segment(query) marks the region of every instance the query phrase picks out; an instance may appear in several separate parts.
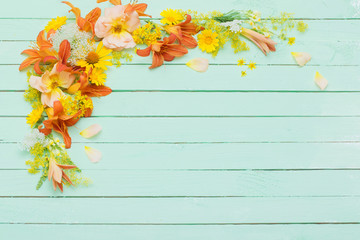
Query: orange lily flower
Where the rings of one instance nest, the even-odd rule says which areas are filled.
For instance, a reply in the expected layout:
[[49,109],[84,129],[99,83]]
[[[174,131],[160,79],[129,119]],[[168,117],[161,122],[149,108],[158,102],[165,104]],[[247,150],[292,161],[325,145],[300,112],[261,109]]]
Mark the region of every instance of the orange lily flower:
[[79,26],[80,30],[87,31],[85,32],[90,32],[90,30],[93,34],[94,35],[95,34],[94,27],[96,22],[100,16],[101,14],[101,9],[97,7],[88,13],[85,18],[82,18],[81,16],[81,12],[79,8],[73,6],[70,2],[66,1],[62,1],[62,3],[64,3],[71,7],[71,11],[70,9],[69,12],[73,12],[75,14],[76,18],[77,25]]
[[180,44],[181,44],[188,48],[195,48],[198,44],[196,40],[192,35],[196,34],[200,31],[204,29],[203,27],[199,28],[196,24],[192,23],[191,22],[191,17],[188,13],[184,22],[174,25],[168,25],[164,27],[166,31],[170,34],[174,34],[177,38]]
[[58,186],[62,193],[63,191],[63,183],[64,183],[63,179],[65,180],[72,185],[74,185],[73,184],[70,179],[65,173],[63,170],[64,169],[72,169],[77,167],[73,165],[61,165],[57,163],[54,157],[55,156],[51,156],[49,160],[49,164],[48,177],[49,181],[53,180],[52,181],[55,192]]
[[54,102],[54,106],[55,107],[46,109],[46,112],[48,116],[48,119],[43,122],[45,128],[42,128],[42,126],[39,126],[39,131],[46,135],[50,134],[52,130],[53,130],[61,134],[63,137],[66,149],[71,147],[71,138],[68,133],[68,127],[76,124],[80,118],[78,117],[81,115],[81,111],[80,111],[73,115],[66,115],[66,114],[62,105],[60,101],[56,101]]
[[138,55],[144,57],[149,56],[151,51],[153,54],[153,60],[152,65],[148,69],[152,69],[160,66],[163,65],[164,60],[167,61],[171,61],[176,57],[180,57],[188,53],[188,50],[183,46],[179,44],[173,44],[176,40],[176,36],[172,33],[169,37],[165,37],[162,41],[158,41],[154,43],[147,48],[142,50],[138,49],[137,52]]
[[99,86],[92,84],[89,83],[88,76],[89,75],[84,72],[83,71],[77,83],[73,84],[67,91],[69,94],[73,94],[78,91],[82,91],[81,92],[82,95],[86,95],[89,97],[100,97],[109,95],[112,91],[110,87],[104,86]]
[[[139,16],[146,16],[151,18],[151,15],[148,15],[144,13],[146,10],[148,6],[147,4],[143,3],[137,4],[137,1],[132,2],[134,3],[130,3],[126,5],[127,7],[126,11],[124,12],[130,12],[135,11],[137,12]],[[97,0],[97,3],[100,3],[108,1],[114,5],[122,5],[122,4],[121,0]]]
[[50,48],[53,46],[49,40],[50,33],[49,31],[46,38],[43,29],[38,35],[36,44],[38,45],[32,49],[28,49],[23,51],[22,54],[26,54],[30,56],[22,62],[19,68],[20,71],[26,68],[32,64],[34,64],[34,69],[37,74],[41,75],[42,73],[41,69],[40,68],[40,63],[42,62],[46,62],[46,58],[50,56],[52,57],[57,55],[56,51]]
[[242,32],[241,33],[242,35],[250,40],[259,47],[262,52],[263,52],[266,56],[270,51],[275,52],[276,50],[275,46],[277,43],[261,34],[254,31],[246,28],[242,28]]

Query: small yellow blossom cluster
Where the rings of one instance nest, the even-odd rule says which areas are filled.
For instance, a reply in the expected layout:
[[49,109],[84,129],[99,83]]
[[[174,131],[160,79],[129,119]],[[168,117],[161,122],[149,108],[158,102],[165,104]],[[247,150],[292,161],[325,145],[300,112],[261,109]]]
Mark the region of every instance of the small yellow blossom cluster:
[[[247,64],[248,69],[253,70],[256,68],[256,63],[255,63],[251,61]],[[240,66],[244,66],[246,65],[246,61],[243,57],[242,59],[239,59],[237,65]],[[246,70],[244,70],[241,72],[241,76],[244,77],[247,75],[247,74]]]
[[112,61],[113,65],[117,66],[115,67],[120,67],[122,65],[121,61],[122,59],[126,61],[127,62],[131,62],[133,58],[133,55],[127,52],[123,51],[113,51],[112,56],[113,56]]
[[87,109],[93,109],[93,105],[92,101],[88,96],[84,95],[81,94],[81,91],[77,91],[73,96],[69,95],[61,96],[60,101],[65,110],[66,115],[71,115],[75,114],[79,111],[83,112],[80,114],[80,118],[84,116]]
[[152,22],[147,22],[146,24],[137,29],[133,32],[133,37],[136,44],[145,44],[149,46],[153,43],[160,39],[162,36],[161,28],[159,25],[155,24]]

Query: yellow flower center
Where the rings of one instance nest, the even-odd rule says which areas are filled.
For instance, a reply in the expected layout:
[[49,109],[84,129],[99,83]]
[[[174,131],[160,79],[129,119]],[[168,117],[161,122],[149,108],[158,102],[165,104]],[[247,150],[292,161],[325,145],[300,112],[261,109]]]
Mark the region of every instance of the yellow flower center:
[[213,41],[212,37],[210,36],[206,36],[205,40],[204,41],[206,44],[211,45]]
[[49,88],[52,90],[53,90],[59,87],[60,85],[60,80],[58,75],[57,74],[55,75],[50,76]]
[[170,16],[169,17],[168,15],[167,20],[172,23],[176,22],[176,19],[174,17]]
[[117,34],[122,32],[123,26],[120,24],[115,24],[112,28],[113,33],[116,33]]
[[99,62],[100,58],[98,54],[96,52],[92,51],[87,55],[86,60],[86,62],[89,64],[95,64]]

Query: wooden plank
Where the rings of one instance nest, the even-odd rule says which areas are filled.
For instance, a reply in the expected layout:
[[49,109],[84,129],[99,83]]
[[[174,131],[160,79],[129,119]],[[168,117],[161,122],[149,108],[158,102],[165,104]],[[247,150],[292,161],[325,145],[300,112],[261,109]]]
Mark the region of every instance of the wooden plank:
[[[263,16],[272,16],[278,14],[283,11],[292,12],[296,13],[296,17],[305,18],[348,18],[357,17],[358,11],[356,4],[351,1],[346,2],[314,0],[305,2],[300,0],[291,1],[281,0],[270,0],[265,2],[261,0],[254,0],[249,2],[229,0],[209,3],[208,1],[204,0],[193,1],[189,0],[177,1],[167,1],[166,4],[160,0],[144,0],[144,2],[149,4],[147,12],[154,17],[159,17],[160,12],[166,8],[185,9],[190,9],[205,12],[216,10],[225,12],[234,9],[249,9],[262,11]],[[3,18],[53,18],[59,16],[67,15],[73,17],[73,15],[66,13],[69,7],[57,0],[58,4],[44,0],[34,0],[30,2],[26,1],[22,2],[21,9],[16,1],[9,1],[5,7],[0,10],[0,16]],[[84,15],[92,9],[99,6],[103,8],[111,5],[107,3],[100,5],[96,4],[94,0],[89,4],[89,0],[75,0],[71,2],[81,9]],[[27,11],[32,8],[34,11]],[[306,8],[303,6],[310,6]]]
[[[208,58],[211,64],[237,64],[237,59],[244,58],[249,61],[253,61],[260,65],[267,64],[295,64],[290,52],[309,52],[314,57],[308,65],[360,65],[360,59],[357,57],[360,55],[359,40],[349,41],[345,41],[330,39],[325,40],[317,41],[297,41],[297,45],[289,46],[286,42],[282,42],[277,45],[277,51],[266,56],[259,51],[255,46],[251,45],[252,50],[235,54],[230,46],[226,45],[216,58],[211,57],[211,55],[203,52],[198,48],[190,50],[188,54],[182,57],[177,58],[173,61],[166,64],[184,64],[195,57],[201,57]],[[24,41],[5,41],[0,43],[0,54],[3,56],[0,60],[0,64],[20,64],[26,57],[19,54],[29,47],[30,42]],[[141,64],[150,65],[152,60],[151,57],[140,57],[135,54],[132,63],[133,64]],[[141,66],[145,71],[148,66]]]
[[[208,92],[142,92],[115,92],[104,98],[94,98],[94,106],[93,116],[204,116],[360,116],[360,93],[288,93],[282,92],[264,93],[228,92],[224,93]],[[27,116],[31,111],[30,104],[24,103],[23,93],[19,92],[6,92],[0,94],[0,102],[10,101],[13,105],[5,105],[0,114],[0,116]],[[110,107],[114,103],[116,103],[116,107]],[[14,109],[14,105],[19,106]]]
[[[69,133],[72,137],[74,142],[110,142],[133,143],[137,142],[152,143],[211,142],[285,142],[324,142],[359,141],[360,126],[359,123],[359,117],[313,117],[309,118],[299,117],[247,117],[239,118],[235,117],[203,118],[183,117],[185,118],[163,118],[159,117],[133,118],[118,118],[114,117],[102,118],[82,118],[77,124],[77,128],[70,128]],[[0,128],[0,142],[19,142],[30,129],[25,123],[25,118],[8,117],[6,118],[0,118],[0,126],[12,126],[9,128]],[[103,130],[100,134],[89,140],[82,138],[78,133],[83,129],[94,123],[102,124]]]
[[[11,239],[16,240],[27,238],[35,232],[41,232],[42,234],[37,235],[35,239],[42,240],[47,240],[50,235],[52,240],[75,239],[85,238],[89,240],[107,239],[111,239],[115,236],[120,239],[143,240],[145,235],[147,239],[169,240],[167,239],[179,239],[196,240],[200,239],[215,240],[221,239],[234,240],[243,239],[260,240],[265,239],[269,240],[288,239],[295,239],[300,238],[310,240],[322,239],[333,240],[338,240],[341,235],[341,240],[353,240],[355,236],[360,235],[360,229],[358,225],[354,224],[323,225],[319,224],[295,225],[176,225],[153,225],[149,226],[129,225],[124,226],[122,225],[58,225],[26,224],[22,225],[2,224],[0,227],[0,237],[5,238],[11,235]],[[56,232],[62,234],[53,234]]]
[[144,224],[154,223],[163,224],[209,224],[260,223],[351,223],[360,221],[360,202],[358,197],[314,198],[264,198],[122,198],[118,199],[114,198],[104,199],[82,198],[81,200],[74,198],[26,198],[0,199],[0,223],[54,223],[123,224],[127,223]]
[[[296,197],[353,196],[360,196],[360,189],[356,186],[360,186],[360,170],[332,170],[310,171],[212,171],[206,170],[197,171],[151,170],[86,170],[82,173],[94,182],[88,187],[66,188],[63,194],[59,191],[54,193],[52,185],[47,180],[39,191],[35,189],[39,176],[28,175],[26,170],[0,170],[0,182],[9,183],[2,186],[0,190],[0,196],[90,196],[113,197],[142,196],[216,196],[267,197]],[[122,161],[115,157],[112,161]]]
[[[251,91],[321,91],[314,83],[313,79],[317,70],[328,79],[329,83],[326,91],[360,91],[360,68],[357,66],[308,66],[301,68],[297,66],[258,66],[256,70],[252,71],[248,71],[248,76],[241,78],[241,72],[243,68],[237,66],[219,65],[211,65],[206,73],[198,73],[183,66],[169,65],[152,71],[148,70],[146,66],[130,65],[124,65],[119,68],[113,68],[108,71],[107,85],[115,91],[145,91],[149,90],[162,91]],[[3,79],[9,79],[4,81],[0,81],[0,91],[24,90],[27,89],[26,73],[18,71],[18,65],[0,65],[0,71],[3,75]]]
[[[300,33],[295,28],[288,36],[295,37],[299,40],[303,41],[316,40],[327,40],[329,36],[329,31],[334,36],[336,36],[336,40],[358,40],[360,37],[360,33],[353,30],[360,28],[360,21],[356,20],[321,20],[318,19],[314,20],[307,20],[305,21],[309,26],[308,30],[304,33]],[[2,30],[2,35],[0,36],[0,40],[5,40],[9,41],[14,40],[21,41],[25,40],[32,41],[36,40],[38,33],[46,26],[50,19],[16,19],[16,22],[12,19],[0,19],[0,27]],[[76,21],[70,18],[67,22],[74,22]],[[296,20],[296,22],[303,21],[301,20]],[[159,22],[157,19],[153,22]],[[20,28],[23,31],[19,31]],[[144,24],[144,21],[141,22]],[[278,40],[275,38],[277,42]]]
[[[93,164],[88,160],[83,151],[85,143],[74,143],[68,151],[70,156],[81,169],[86,170],[106,170],[139,169],[228,169],[317,169],[360,169],[360,143],[245,143],[239,144],[235,143],[223,144],[141,144],[91,143],[91,146],[100,150],[103,154],[103,160],[97,164]],[[0,153],[6,153],[0,160],[0,169],[26,169],[25,161],[32,158],[28,153],[20,151],[17,143],[9,144],[0,144]],[[112,158],[115,148],[117,152],[116,158]]]

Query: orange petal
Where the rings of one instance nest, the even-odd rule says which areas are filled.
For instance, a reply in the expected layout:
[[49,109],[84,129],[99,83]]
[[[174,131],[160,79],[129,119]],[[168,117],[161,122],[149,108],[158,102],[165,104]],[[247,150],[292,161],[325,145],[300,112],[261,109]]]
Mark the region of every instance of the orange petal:
[[140,50],[142,49],[137,49],[136,53],[140,56],[145,57],[149,56],[151,51],[151,47],[149,47],[144,49]]
[[161,66],[162,64],[163,66],[164,59],[162,54],[155,52],[153,54],[153,58],[152,65],[148,68],[151,69]]

